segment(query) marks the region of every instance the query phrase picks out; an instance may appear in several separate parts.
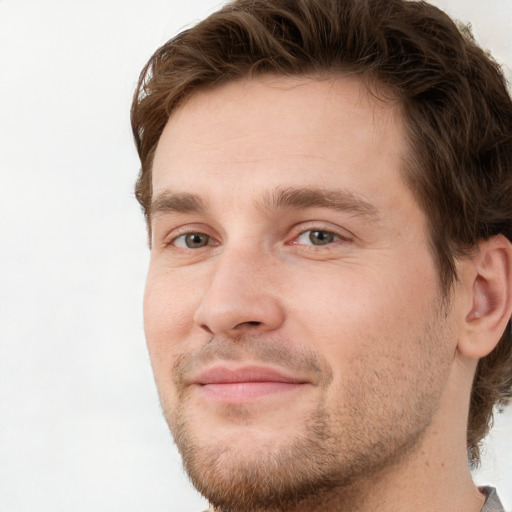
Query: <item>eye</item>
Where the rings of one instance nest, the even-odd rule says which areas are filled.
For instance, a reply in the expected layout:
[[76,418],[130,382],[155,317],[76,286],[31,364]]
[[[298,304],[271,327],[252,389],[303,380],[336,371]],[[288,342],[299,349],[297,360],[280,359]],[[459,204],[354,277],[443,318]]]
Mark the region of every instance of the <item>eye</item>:
[[211,237],[203,233],[188,233],[177,237],[172,241],[172,245],[180,248],[195,249],[201,248],[212,244]]
[[319,246],[323,245],[327,245],[340,240],[341,238],[333,232],[322,230],[318,230],[309,230],[302,232],[297,238],[297,244],[312,245]]

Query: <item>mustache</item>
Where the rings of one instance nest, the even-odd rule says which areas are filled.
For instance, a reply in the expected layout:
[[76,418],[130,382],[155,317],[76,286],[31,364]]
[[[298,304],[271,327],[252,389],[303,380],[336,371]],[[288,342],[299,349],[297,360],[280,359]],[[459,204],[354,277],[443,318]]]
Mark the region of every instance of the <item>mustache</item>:
[[203,345],[194,351],[181,353],[174,362],[173,373],[174,381],[178,389],[185,387],[187,382],[187,376],[201,368],[216,362],[230,362],[247,361],[280,367],[292,373],[310,376],[313,381],[321,385],[327,385],[332,379],[332,370],[326,359],[319,354],[309,349],[293,348],[284,339],[271,339],[254,336],[248,336],[237,339],[213,336]]

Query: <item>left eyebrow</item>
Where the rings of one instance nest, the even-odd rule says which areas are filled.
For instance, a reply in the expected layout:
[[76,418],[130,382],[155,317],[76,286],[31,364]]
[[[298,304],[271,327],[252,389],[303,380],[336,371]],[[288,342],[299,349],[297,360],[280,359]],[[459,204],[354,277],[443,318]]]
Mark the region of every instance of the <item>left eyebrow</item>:
[[262,202],[261,205],[264,210],[291,209],[298,210],[308,208],[326,208],[349,213],[358,216],[371,218],[375,221],[378,217],[378,211],[376,207],[362,198],[350,191],[344,190],[337,190],[317,188],[290,188],[278,188],[267,195]]

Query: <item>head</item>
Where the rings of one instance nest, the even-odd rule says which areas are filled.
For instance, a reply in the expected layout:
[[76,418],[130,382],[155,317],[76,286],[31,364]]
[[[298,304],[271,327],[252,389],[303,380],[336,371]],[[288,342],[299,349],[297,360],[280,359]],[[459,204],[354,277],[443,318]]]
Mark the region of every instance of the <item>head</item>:
[[[512,241],[512,103],[498,65],[475,44],[467,30],[458,28],[443,12],[423,2],[355,0],[241,0],[230,3],[191,29],[184,31],[157,51],[142,72],[132,109],[132,125],[142,167],[135,192],[152,230],[154,210],[154,163],[167,125],[167,139],[179,138],[179,130],[171,125],[188,108],[190,112],[209,103],[202,100],[210,91],[225,91],[234,84],[266,83],[268,100],[276,99],[268,92],[269,81],[278,80],[278,89],[283,87],[327,82],[341,78],[352,91],[357,83],[367,92],[364,102],[378,109],[382,127],[401,119],[395,135],[403,142],[399,175],[424,218],[426,241],[436,275],[439,307],[430,308],[418,344],[432,336],[440,343],[421,354],[432,359],[454,328],[446,320],[454,291],[459,282],[458,262],[471,257],[483,243],[499,236]],[[480,443],[492,422],[493,408],[506,405],[512,393],[512,332],[509,318],[497,347],[478,362],[470,395],[467,446],[471,463],[478,463]],[[290,360],[299,374],[306,361],[308,375],[319,375],[318,385],[326,387],[332,376],[326,359],[302,346],[297,354],[290,348],[271,356],[257,333],[249,332],[255,352],[261,359]],[[225,334],[211,337],[208,351],[199,352],[196,360],[188,359],[185,351],[180,352],[180,361],[174,361],[178,380],[187,378],[186,369],[193,371],[195,360],[207,362],[210,349],[213,357],[242,357],[239,344],[228,353]],[[328,447],[329,430],[322,425],[322,409],[317,409],[307,427],[325,438]],[[234,101],[241,109],[244,104],[237,88],[233,89]],[[174,417],[175,436],[180,434],[180,418]],[[244,408],[234,411],[243,422]],[[435,404],[426,402],[425,407],[435,408]],[[442,375],[433,385],[441,385]]]

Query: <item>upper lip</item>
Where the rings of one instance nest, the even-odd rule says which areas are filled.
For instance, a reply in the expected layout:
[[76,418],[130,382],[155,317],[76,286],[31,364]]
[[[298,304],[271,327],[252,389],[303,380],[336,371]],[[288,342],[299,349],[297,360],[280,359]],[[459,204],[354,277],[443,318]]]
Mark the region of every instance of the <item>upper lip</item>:
[[202,385],[211,384],[223,384],[247,382],[278,382],[294,384],[302,384],[309,381],[301,377],[293,376],[289,375],[285,372],[270,367],[258,366],[247,366],[236,368],[229,368],[225,366],[214,366],[201,371],[197,376],[192,379],[193,383]]

